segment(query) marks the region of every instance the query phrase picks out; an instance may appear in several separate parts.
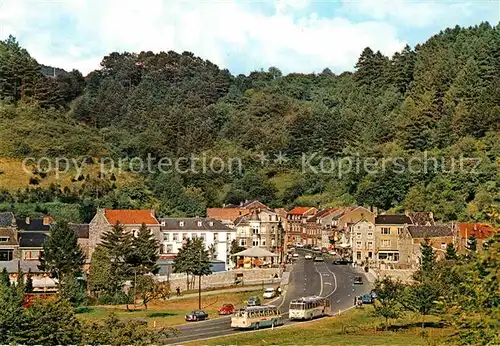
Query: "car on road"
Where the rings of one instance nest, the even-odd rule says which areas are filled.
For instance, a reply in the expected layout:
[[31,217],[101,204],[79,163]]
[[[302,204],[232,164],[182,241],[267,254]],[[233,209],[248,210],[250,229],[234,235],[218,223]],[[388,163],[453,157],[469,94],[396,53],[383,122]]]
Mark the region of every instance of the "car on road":
[[322,256],[316,256],[314,259],[315,262],[323,262],[324,260]]
[[337,254],[335,250],[331,250],[327,252],[329,253],[329,254],[333,256],[336,256]]
[[376,299],[378,296],[376,292],[372,290],[370,293],[371,297],[374,299]]
[[234,311],[234,305],[232,304],[223,304],[221,308],[219,309],[218,314],[221,315],[229,315],[233,313]]
[[320,252],[321,250],[321,248],[319,247],[313,247],[313,249],[312,250],[316,252]]
[[332,261],[332,264],[337,265],[346,265],[350,262],[348,260],[341,258],[337,258]]
[[360,276],[356,276],[354,279],[354,284],[361,284],[362,286],[363,282],[362,277]]
[[307,254],[303,257],[307,260],[308,260],[312,259],[312,255],[308,254]]
[[294,246],[298,248],[303,248],[304,246],[304,244],[298,243]]
[[259,297],[255,296],[251,296],[253,297],[248,298],[247,302],[247,306],[259,306],[261,305],[261,301]]
[[271,288],[266,288],[263,294],[263,298],[265,299],[269,299],[273,298],[277,296],[277,293],[275,288],[269,287]]
[[374,298],[370,295],[372,294],[366,294],[362,296],[362,303],[365,304],[373,304],[374,300]]
[[208,318],[208,314],[204,311],[200,310],[195,310],[185,316],[185,318],[186,321],[199,321],[204,320]]
[[295,258],[299,257],[299,254],[298,253],[295,253],[291,256]]

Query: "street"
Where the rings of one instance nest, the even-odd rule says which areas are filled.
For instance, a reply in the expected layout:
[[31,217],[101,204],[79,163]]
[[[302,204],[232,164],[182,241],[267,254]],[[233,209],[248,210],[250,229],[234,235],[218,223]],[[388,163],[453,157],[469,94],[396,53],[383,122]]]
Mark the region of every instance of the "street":
[[[331,299],[332,315],[338,314],[339,310],[344,310],[353,306],[354,296],[361,295],[369,292],[371,288],[365,276],[359,273],[350,265],[333,265],[331,260],[327,259],[323,262],[316,262],[304,259],[304,251],[300,251],[300,258],[291,266],[290,279],[289,285],[283,296],[271,303],[280,307],[285,321],[285,325],[302,322],[292,321],[288,320],[288,309],[291,300],[305,296],[319,295]],[[181,334],[171,340],[172,345],[190,341],[245,332],[244,330],[237,330],[230,327],[231,316],[225,317],[182,325],[177,327]],[[354,276],[363,276],[363,285],[353,285]]]

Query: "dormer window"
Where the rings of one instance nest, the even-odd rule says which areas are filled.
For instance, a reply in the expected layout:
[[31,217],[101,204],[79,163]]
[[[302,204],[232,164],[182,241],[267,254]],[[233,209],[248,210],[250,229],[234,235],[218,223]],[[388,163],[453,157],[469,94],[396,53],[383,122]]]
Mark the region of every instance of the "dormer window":
[[0,237],[0,243],[3,242],[8,242],[9,240],[9,238],[7,237]]
[[179,221],[179,225],[180,227],[184,227],[184,221]]
[[165,221],[161,221],[161,226],[165,226],[166,224],[166,222]]
[[197,225],[199,226],[197,227],[201,227],[202,225],[202,221],[198,221]]
[[133,229],[132,232],[132,236],[135,238],[137,238],[138,234],[138,230],[137,229]]
[[210,221],[209,223],[209,227],[210,225],[211,227],[214,225],[213,221]]

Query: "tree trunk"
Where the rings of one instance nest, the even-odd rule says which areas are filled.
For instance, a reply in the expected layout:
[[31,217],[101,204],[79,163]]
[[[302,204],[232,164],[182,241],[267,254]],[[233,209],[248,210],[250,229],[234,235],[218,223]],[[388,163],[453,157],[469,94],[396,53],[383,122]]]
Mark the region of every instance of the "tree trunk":
[[388,329],[388,317],[386,317],[385,326],[385,330],[387,333]]

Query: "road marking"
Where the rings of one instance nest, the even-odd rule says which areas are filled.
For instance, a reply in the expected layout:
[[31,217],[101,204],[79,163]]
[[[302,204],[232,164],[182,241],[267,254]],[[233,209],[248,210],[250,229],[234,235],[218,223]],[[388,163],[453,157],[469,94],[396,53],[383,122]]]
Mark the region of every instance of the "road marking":
[[327,297],[331,296],[336,291],[338,287],[337,280],[335,273],[331,270],[330,269],[326,263],[325,264],[325,265],[327,269],[332,275],[334,279],[335,284],[335,288],[334,289],[331,293],[326,296]]
[[331,287],[332,283],[326,282],[325,285],[330,285]]
[[318,270],[317,266],[315,266],[315,269],[318,274],[319,274],[320,278],[320,283],[321,287],[320,291],[319,296],[322,296],[323,290],[323,277],[322,275]]

